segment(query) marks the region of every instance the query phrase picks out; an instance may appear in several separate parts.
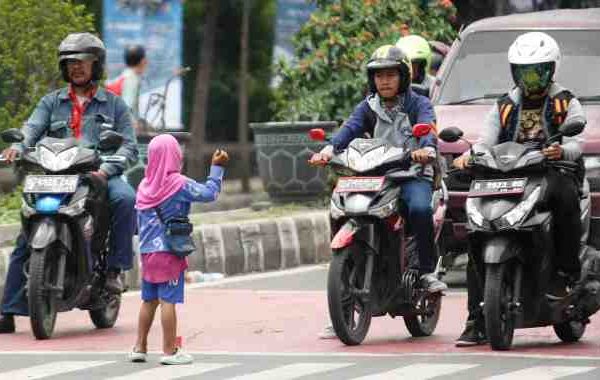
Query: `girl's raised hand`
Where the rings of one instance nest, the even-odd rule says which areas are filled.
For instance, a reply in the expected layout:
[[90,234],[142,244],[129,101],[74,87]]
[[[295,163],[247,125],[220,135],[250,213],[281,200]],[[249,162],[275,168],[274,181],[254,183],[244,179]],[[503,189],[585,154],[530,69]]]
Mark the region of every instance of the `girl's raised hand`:
[[219,149],[218,149],[213,153],[212,160],[212,165],[226,166],[229,160],[229,157],[227,152],[223,150]]

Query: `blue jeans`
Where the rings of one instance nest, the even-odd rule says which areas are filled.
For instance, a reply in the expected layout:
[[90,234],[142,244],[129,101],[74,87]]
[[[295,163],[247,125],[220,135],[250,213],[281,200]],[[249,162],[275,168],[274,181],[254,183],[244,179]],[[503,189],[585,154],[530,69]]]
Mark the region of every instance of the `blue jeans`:
[[[108,197],[111,214],[111,245],[107,263],[109,268],[116,268],[124,270],[132,269],[133,255],[132,238],[135,231],[136,218],[135,203],[135,194],[133,188],[127,184],[119,177],[115,176],[108,180]],[[24,263],[28,259],[27,240],[22,232],[17,239],[16,246],[10,257],[3,298],[0,312],[3,314],[28,315],[28,306],[24,288],[26,280],[23,271]]]
[[433,214],[431,205],[432,199],[432,182],[422,179],[413,179],[402,183],[401,197],[404,201],[408,208],[408,222],[415,236],[419,260],[419,269],[421,273],[430,273],[435,270],[436,262],[434,243],[434,237]]

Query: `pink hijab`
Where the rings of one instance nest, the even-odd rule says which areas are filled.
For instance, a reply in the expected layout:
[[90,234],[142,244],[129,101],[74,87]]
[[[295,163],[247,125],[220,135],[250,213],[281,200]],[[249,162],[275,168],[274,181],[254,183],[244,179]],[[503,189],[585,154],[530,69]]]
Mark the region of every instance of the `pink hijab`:
[[173,136],[167,134],[163,134],[153,138],[148,145],[148,164],[145,170],[145,176],[138,187],[136,199],[136,209],[141,210],[153,208],[157,206],[176,193],[186,182],[187,178],[181,174],[182,160],[182,152],[178,142]]

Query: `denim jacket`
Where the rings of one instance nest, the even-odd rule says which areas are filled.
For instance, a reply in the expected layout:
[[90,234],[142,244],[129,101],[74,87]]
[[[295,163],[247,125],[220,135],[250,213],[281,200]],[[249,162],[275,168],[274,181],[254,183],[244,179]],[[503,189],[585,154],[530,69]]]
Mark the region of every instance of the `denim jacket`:
[[[109,177],[121,175],[126,168],[127,164],[131,165],[137,161],[138,155],[137,142],[132,123],[132,117],[130,109],[121,98],[108,92],[100,86],[87,106],[82,117],[82,144],[95,144],[99,142],[100,131],[111,130],[121,134],[124,138],[123,145],[113,154],[127,157],[127,163],[103,163],[100,167]],[[31,147],[44,137],[66,138],[74,136],[70,125],[72,105],[68,92],[68,86],[48,94],[41,99],[31,116],[25,123],[22,130],[25,136],[23,143],[12,146],[21,151],[26,147]]]

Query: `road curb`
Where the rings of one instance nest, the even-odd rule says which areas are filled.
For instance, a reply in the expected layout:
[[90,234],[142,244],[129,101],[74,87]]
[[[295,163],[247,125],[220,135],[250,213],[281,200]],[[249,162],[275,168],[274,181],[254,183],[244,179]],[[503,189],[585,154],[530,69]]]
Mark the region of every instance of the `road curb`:
[[[193,235],[198,250],[189,257],[189,271],[218,272],[227,275],[283,269],[329,261],[330,254],[329,246],[330,234],[329,218],[327,211],[312,211],[278,218],[250,220],[237,223],[233,222],[218,224],[204,224],[195,227]],[[141,278],[139,260],[138,241],[136,236],[134,242],[135,259],[133,269],[126,274],[126,284],[132,288],[139,288]],[[0,290],[3,288],[12,248],[0,248]],[[0,227],[0,243],[16,239],[18,232],[17,226]]]

